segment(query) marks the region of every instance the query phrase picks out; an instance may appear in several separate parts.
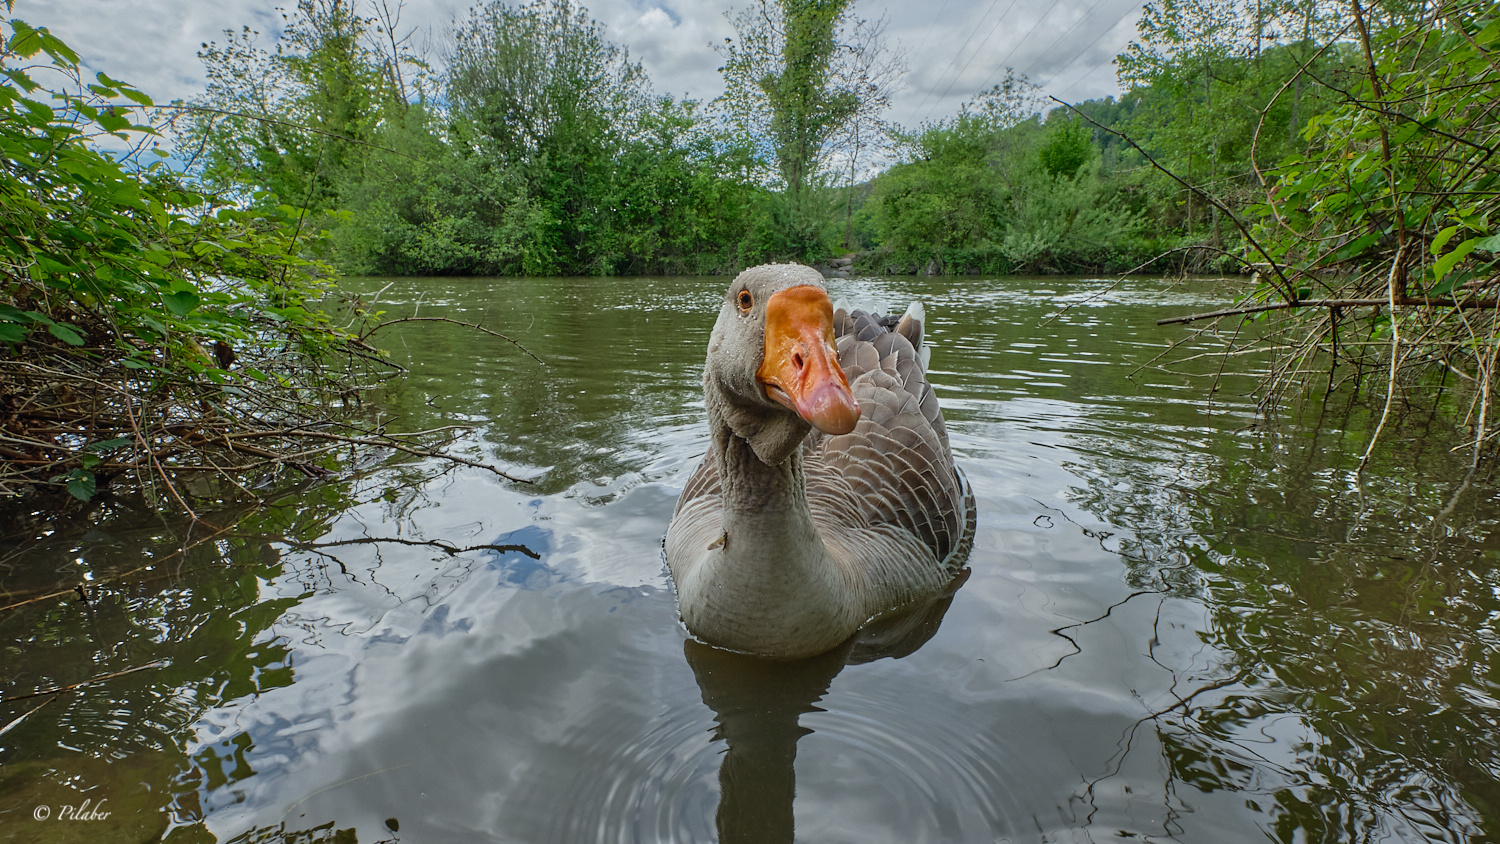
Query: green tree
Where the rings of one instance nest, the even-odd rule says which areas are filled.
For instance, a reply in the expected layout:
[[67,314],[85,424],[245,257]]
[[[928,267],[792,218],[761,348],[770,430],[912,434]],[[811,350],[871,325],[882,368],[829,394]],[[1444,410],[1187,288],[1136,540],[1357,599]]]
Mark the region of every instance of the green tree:
[[876,178],[861,216],[862,229],[879,248],[872,262],[879,271],[937,266],[945,272],[1053,272],[1132,268],[1148,245],[1141,236],[1141,217],[1124,198],[1131,184],[1117,175],[1104,172],[1091,131],[1057,112],[1044,125],[1038,112],[1039,103],[1033,87],[1013,75],[964,106],[954,119],[930,125],[910,141],[907,159]]
[[[1330,4],[1277,2],[1237,3],[1226,0],[1162,0],[1146,4],[1138,28],[1138,37],[1119,58],[1120,81],[1133,86],[1129,98],[1136,100],[1130,120],[1119,127],[1146,149],[1159,164],[1195,188],[1187,189],[1166,174],[1154,173],[1144,180],[1157,219],[1184,234],[1183,244],[1207,247],[1207,253],[1225,257],[1237,249],[1238,232],[1224,219],[1221,208],[1238,213],[1254,201],[1260,184],[1255,171],[1272,166],[1297,147],[1301,122],[1330,105],[1326,91],[1305,91],[1302,81],[1345,68],[1348,51],[1330,43],[1342,25]],[[1268,33],[1302,32],[1303,41],[1276,45]]]
[[1049,122],[1049,137],[1038,153],[1041,163],[1050,175],[1073,178],[1081,167],[1092,159],[1096,153],[1091,129],[1078,120],[1061,119]]
[[399,39],[388,38],[394,55],[382,53],[376,17],[360,14],[354,0],[299,0],[295,10],[284,13],[287,29],[272,52],[258,46],[258,34],[249,29],[226,31],[224,43],[205,43],[199,55],[210,83],[205,93],[187,104],[181,127],[193,167],[210,185],[252,199],[260,191],[271,201],[316,210],[336,209],[346,171],[357,167],[378,125],[411,105],[403,97],[421,86],[405,87],[402,67],[420,65],[420,60],[403,50]]
[[828,249],[838,196],[826,189],[847,171],[846,187],[851,187],[866,155],[887,148],[892,128],[882,117],[905,65],[901,57],[886,50],[882,35],[883,22],[854,18],[845,0],[762,0],[731,18],[737,37],[720,46],[726,91],[716,103],[732,130],[771,165],[764,177],[779,190],[770,208],[772,223],[770,250],[779,256],[815,260]]
[[756,220],[764,191],[750,183],[744,150],[710,134],[697,103],[655,96],[642,70],[581,7],[559,0],[522,6],[494,2],[474,10],[457,29],[448,56],[442,109],[412,106],[401,120],[387,119],[377,129],[358,169],[342,189],[341,219],[335,233],[340,265],[361,272],[551,275],[723,271],[752,255],[761,227]]

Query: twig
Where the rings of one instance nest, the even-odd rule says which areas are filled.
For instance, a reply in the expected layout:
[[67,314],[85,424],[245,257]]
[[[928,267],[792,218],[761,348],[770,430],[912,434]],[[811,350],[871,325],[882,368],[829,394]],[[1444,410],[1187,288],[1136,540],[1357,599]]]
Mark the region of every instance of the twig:
[[444,322],[470,328],[510,342],[541,365],[547,365],[545,361],[527,349],[517,341],[504,334],[485,328],[479,325],[443,317],[425,317],[411,316],[392,320],[378,324],[362,335],[361,339],[369,337],[379,330],[395,325],[407,322]]
[[446,460],[464,465],[489,471],[499,476],[518,483],[531,484],[535,481],[511,475],[488,464],[444,453],[408,446],[389,438],[366,438],[314,431],[300,431],[295,436],[330,440],[347,443],[386,447],[417,456]]
[[1319,307],[1334,308],[1388,306],[1393,307],[1440,307],[1464,309],[1500,309],[1500,300],[1461,300],[1403,296],[1389,297],[1381,298],[1362,298],[1305,300],[1231,308],[1218,311],[1166,318],[1157,321],[1157,325],[1176,324],[1230,316],[1307,307]]
[[0,728],[0,736],[2,736],[18,725],[28,717],[56,699],[56,694],[11,721],[2,728]]
[[145,670],[163,667],[169,664],[169,660],[161,659],[150,663],[99,676],[72,684],[26,694],[0,698],[0,703],[4,703],[50,695],[55,695],[65,692],[74,690],[84,686]]
[[1405,247],[1403,246],[1397,252],[1392,262],[1388,280],[1388,297],[1392,311],[1390,315],[1391,341],[1391,356],[1386,394],[1382,414],[1355,472],[1356,476],[1361,476],[1372,454],[1376,444],[1385,426],[1394,401],[1402,340],[1399,329],[1399,323],[1395,311],[1397,295],[1396,289],[1398,276],[1404,272],[1403,261]]
[[[125,412],[138,444],[143,451],[147,452],[150,462],[173,497],[194,522],[201,521],[193,509],[183,500],[167,475],[160,462],[150,450],[148,441],[142,432],[132,408],[133,403],[131,393],[127,389],[121,391],[125,399]],[[206,526],[217,529],[205,522]]]
[[[230,530],[231,526],[218,529],[214,532],[190,544],[175,550],[163,557],[126,571],[117,573],[91,582],[90,586],[97,587],[102,584],[120,580],[130,575],[152,568],[205,543],[215,541]],[[0,607],[0,613],[35,603],[75,593],[80,584],[76,584],[66,589],[36,596],[9,604]]]
[[396,544],[409,546],[437,548],[452,556],[479,550],[489,550],[501,553],[520,553],[535,560],[540,560],[542,556],[525,545],[513,544],[502,545],[490,544],[473,545],[461,548],[440,540],[413,540],[385,537],[363,537],[356,539],[338,540],[326,542],[299,542],[288,539],[283,540],[288,546],[301,550],[306,550],[355,545],[380,544]]

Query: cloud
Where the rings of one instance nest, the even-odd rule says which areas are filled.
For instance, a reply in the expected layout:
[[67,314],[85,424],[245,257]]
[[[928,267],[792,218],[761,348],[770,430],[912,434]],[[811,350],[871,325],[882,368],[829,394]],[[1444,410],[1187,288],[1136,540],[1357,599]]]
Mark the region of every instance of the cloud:
[[907,126],[955,114],[961,104],[1004,79],[1008,67],[1054,95],[1065,88],[1076,100],[1118,94],[1111,61],[1132,37],[1140,3],[1135,0],[1064,0],[1054,3],[1019,0],[1008,5],[946,2],[934,12],[913,4],[892,15],[890,30],[898,34],[909,55],[910,71],[905,92],[895,101],[892,118]]
[[607,21],[609,39],[629,49],[633,57],[640,61],[650,76],[658,92],[704,100],[712,99],[722,91],[722,83],[717,72],[721,59],[711,47],[733,32],[716,4],[700,3],[695,5],[681,4],[682,9],[655,4],[644,9],[628,8],[619,15],[620,23]]
[[[853,7],[857,15],[888,18],[887,39],[907,52],[910,72],[889,116],[905,126],[954,114],[960,104],[1002,78],[1006,64],[1049,89],[1064,89],[1076,100],[1118,92],[1109,60],[1129,42],[1140,4],[1134,0],[1015,0],[1009,3],[962,0],[891,4],[887,10],[868,0]],[[39,4],[21,0],[15,14],[34,25],[45,25],[80,53],[90,72],[103,71],[138,86],[159,101],[190,97],[204,88],[203,70],[196,54],[203,42],[223,39],[223,31],[248,26],[260,32],[262,45],[271,46],[285,23],[272,0],[153,0],[147,3],[118,0],[49,0]],[[733,33],[720,0],[598,0],[588,6],[591,15],[607,26],[607,38],[624,47],[646,68],[658,92],[707,100],[721,92],[720,58],[712,47]],[[441,44],[451,20],[471,5],[463,0],[407,0],[402,24],[420,28],[419,42]]]
[[273,43],[283,24],[280,14],[266,3],[253,0],[221,0],[212,4],[193,0],[156,0],[143,10],[143,4],[111,0],[67,0],[53,4],[34,5],[23,2],[17,4],[16,15],[34,25],[45,26],[80,54],[84,67],[92,73],[101,71],[134,85],[161,102],[188,96],[203,89],[204,77],[197,53],[202,43],[223,39],[223,31],[247,26],[262,33],[262,43]]

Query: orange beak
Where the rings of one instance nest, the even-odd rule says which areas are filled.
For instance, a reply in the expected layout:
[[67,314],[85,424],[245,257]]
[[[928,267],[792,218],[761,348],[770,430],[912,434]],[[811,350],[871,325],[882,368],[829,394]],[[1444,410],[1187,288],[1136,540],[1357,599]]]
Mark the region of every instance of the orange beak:
[[770,398],[791,410],[822,432],[835,435],[848,433],[853,430],[860,416],[859,406],[838,363],[832,328],[832,305],[826,292],[810,284],[780,290],[767,301],[763,362],[756,375]]

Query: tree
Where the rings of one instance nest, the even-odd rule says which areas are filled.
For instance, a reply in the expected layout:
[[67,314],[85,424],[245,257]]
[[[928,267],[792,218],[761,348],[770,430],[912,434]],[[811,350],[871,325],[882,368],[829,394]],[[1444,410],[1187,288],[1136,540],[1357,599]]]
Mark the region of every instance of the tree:
[[630,61],[627,51],[605,40],[603,26],[589,17],[587,10],[567,0],[545,0],[529,5],[513,6],[503,0],[494,0],[470,11],[468,19],[455,27],[447,54],[446,91],[456,118],[475,131],[472,141],[512,164],[534,159],[547,151],[611,131],[632,120],[651,95],[642,66]]
[[[1315,1],[1287,2],[1279,0],[1160,0],[1146,4],[1138,28],[1138,37],[1118,59],[1120,82],[1131,85],[1142,98],[1125,130],[1171,172],[1198,188],[1189,190],[1162,174],[1147,182],[1157,201],[1157,216],[1185,229],[1188,242],[1205,245],[1220,256],[1236,247],[1227,241],[1221,207],[1237,210],[1254,201],[1254,170],[1275,164],[1298,144],[1299,121],[1328,106],[1326,101],[1305,102],[1301,81],[1342,63],[1344,52],[1314,47],[1335,37],[1342,25],[1331,3]],[[1275,42],[1288,32],[1303,32],[1303,40],[1288,44]],[[1207,223],[1207,243],[1194,233]],[[1288,96],[1280,95],[1284,83],[1294,84]]]
[[875,179],[862,221],[879,247],[875,267],[882,271],[935,265],[947,272],[1049,272],[1132,268],[1142,248],[1140,217],[1124,200],[1122,188],[1129,183],[1101,172],[1098,153],[1089,130],[1057,111],[1043,124],[1035,87],[1011,73],[1004,81],[963,106],[955,118],[930,125],[911,139],[906,160]]
[[850,186],[870,153],[888,148],[893,128],[881,118],[904,70],[903,58],[888,51],[883,42],[883,21],[869,21],[849,15],[849,0],[763,0],[731,18],[738,37],[720,46],[726,90],[717,103],[732,130],[773,165],[764,176],[781,192],[772,209],[776,239],[771,249],[784,257],[815,258],[823,251],[832,209],[825,187],[845,172]]
[[1050,175],[1072,179],[1080,168],[1094,157],[1096,153],[1091,130],[1080,120],[1063,119],[1049,120],[1050,136],[1039,152],[1040,161]]
[[272,52],[261,48],[253,30],[226,31],[224,43],[205,43],[199,53],[209,81],[207,92],[188,103],[180,126],[192,168],[217,189],[239,192],[244,200],[268,191],[272,201],[306,209],[328,210],[339,206],[339,186],[348,170],[357,167],[377,126],[412,105],[405,97],[425,93],[421,72],[411,72],[424,64],[385,28],[396,25],[400,13],[382,2],[378,17],[361,14],[354,0],[299,0],[294,11],[284,13],[288,28]]

